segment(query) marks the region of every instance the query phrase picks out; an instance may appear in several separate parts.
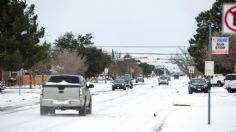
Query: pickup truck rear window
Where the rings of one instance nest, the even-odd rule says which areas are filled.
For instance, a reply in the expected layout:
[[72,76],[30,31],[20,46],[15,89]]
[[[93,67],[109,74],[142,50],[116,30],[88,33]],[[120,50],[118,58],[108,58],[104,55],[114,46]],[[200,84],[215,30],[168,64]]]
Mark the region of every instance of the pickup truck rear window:
[[236,80],[236,75],[227,75],[225,79],[226,80]]
[[75,76],[53,76],[47,81],[49,82],[58,83],[64,81],[68,82],[69,83],[75,84],[76,83],[80,83],[79,78]]

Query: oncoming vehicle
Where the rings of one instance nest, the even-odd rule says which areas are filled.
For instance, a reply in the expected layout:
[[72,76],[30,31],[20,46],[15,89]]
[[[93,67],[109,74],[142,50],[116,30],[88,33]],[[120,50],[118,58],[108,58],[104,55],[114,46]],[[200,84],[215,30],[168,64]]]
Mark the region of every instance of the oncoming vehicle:
[[125,82],[125,86],[131,88],[132,90],[133,86],[132,79],[130,76],[120,76],[119,79],[123,79]]
[[82,115],[91,114],[92,110],[92,98],[90,94],[89,88],[93,88],[95,86],[92,84],[88,85],[83,77],[79,75],[54,75],[49,78],[49,80],[43,86],[40,98],[40,113],[41,115],[54,114],[56,109],[63,110],[71,109],[79,111],[79,115]]
[[120,79],[115,79],[113,82],[112,87],[112,91],[114,91],[116,89],[121,89],[126,90],[125,81],[126,80]]
[[136,78],[136,83],[140,82],[144,83],[144,78],[141,76],[140,76]]
[[230,93],[235,93],[236,91],[236,74],[227,74],[225,78],[225,82],[224,86],[226,90]]
[[179,75],[178,74],[174,74],[174,79],[179,79]]
[[169,78],[165,76],[161,76],[158,78],[158,82],[159,86],[160,84],[164,84],[169,85]]
[[208,93],[208,89],[210,88],[210,84],[209,81],[208,83],[206,79],[202,78],[193,78],[188,84],[188,93],[191,94],[194,92],[201,92]]

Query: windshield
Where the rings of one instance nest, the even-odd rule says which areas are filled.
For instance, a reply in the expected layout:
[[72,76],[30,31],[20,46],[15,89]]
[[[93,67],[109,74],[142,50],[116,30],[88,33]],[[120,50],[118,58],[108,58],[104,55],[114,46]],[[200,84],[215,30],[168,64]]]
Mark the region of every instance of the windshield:
[[130,80],[132,79],[128,76],[122,76],[119,78],[126,80]]
[[50,82],[58,83],[64,81],[65,81],[69,83],[79,83],[79,78],[75,76],[53,76],[47,81]]
[[236,80],[236,75],[227,75],[225,79],[226,80]]
[[163,80],[167,79],[167,77],[162,76],[159,78]]
[[115,82],[113,83],[124,83],[124,80],[122,79],[118,79],[113,81]]
[[206,83],[206,80],[202,79],[195,79],[191,80],[191,83]]

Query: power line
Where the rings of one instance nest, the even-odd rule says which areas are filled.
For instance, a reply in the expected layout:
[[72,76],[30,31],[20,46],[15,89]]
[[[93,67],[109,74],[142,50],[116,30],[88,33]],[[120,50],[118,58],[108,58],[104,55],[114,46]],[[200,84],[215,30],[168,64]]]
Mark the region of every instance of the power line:
[[184,53],[136,53],[129,52],[125,53],[113,53],[116,54],[139,54],[152,55],[184,55]]
[[100,45],[96,46],[96,47],[103,48],[188,48],[188,46],[116,46],[118,45],[114,46],[108,45],[100,46],[102,45],[98,46]]

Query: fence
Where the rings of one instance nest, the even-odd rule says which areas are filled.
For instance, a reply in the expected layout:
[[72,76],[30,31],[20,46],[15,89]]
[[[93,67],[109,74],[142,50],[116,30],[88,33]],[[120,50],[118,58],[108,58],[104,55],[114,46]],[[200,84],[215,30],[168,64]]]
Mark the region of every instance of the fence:
[[25,75],[21,76],[17,76],[16,79],[16,83],[19,84],[26,85],[30,85],[30,83],[33,85],[41,85],[45,83],[47,81],[48,77],[47,75],[38,75],[34,76]]

